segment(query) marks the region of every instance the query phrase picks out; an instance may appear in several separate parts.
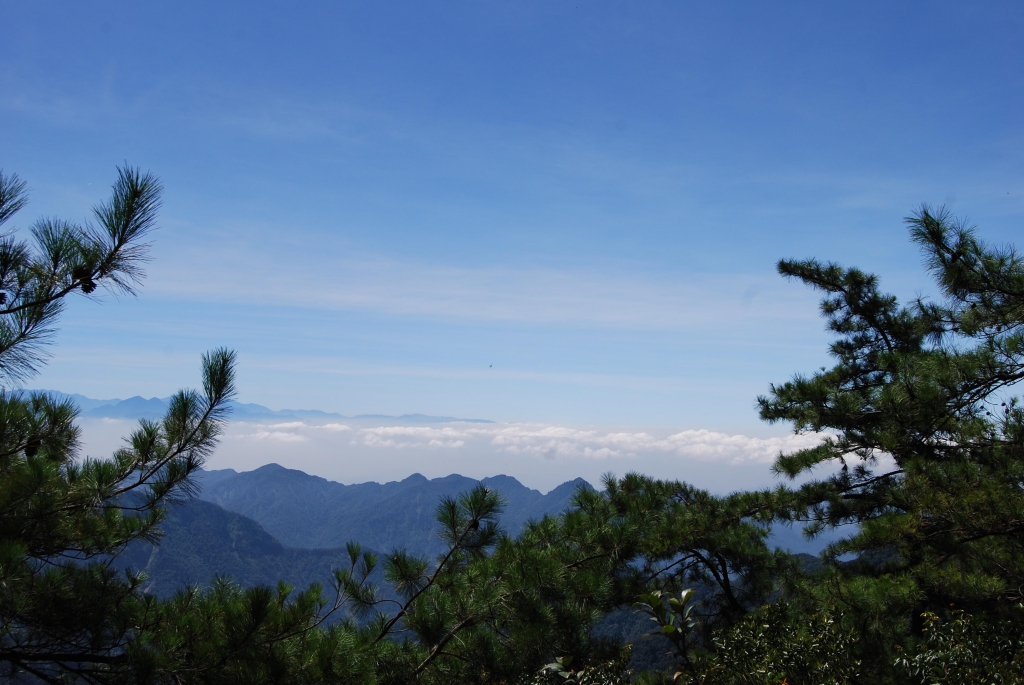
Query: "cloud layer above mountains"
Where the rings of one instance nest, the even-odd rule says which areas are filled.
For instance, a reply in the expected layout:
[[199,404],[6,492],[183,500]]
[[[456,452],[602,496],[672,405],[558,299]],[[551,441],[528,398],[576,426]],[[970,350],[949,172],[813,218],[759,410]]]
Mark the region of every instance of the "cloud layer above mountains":
[[[358,418],[324,417],[320,419],[303,417],[238,420],[229,423],[221,443],[207,464],[209,469],[230,468],[244,472],[272,462],[343,483],[401,480],[416,472],[431,478],[457,473],[477,479],[506,473],[531,487],[546,491],[581,476],[597,486],[605,473],[623,474],[634,471],[661,478],[685,480],[716,492],[763,487],[776,483],[769,466],[779,454],[817,445],[822,436],[779,433],[755,436],[700,429],[668,430],[528,423],[447,421],[434,417],[367,417]],[[132,430],[134,422],[125,418],[82,418],[85,455],[108,456]]]
[[349,445],[383,449],[426,449],[449,450],[487,446],[494,450],[514,455],[538,455],[548,459],[581,459],[640,458],[645,454],[667,454],[684,458],[740,464],[749,462],[770,464],[779,453],[812,446],[820,440],[815,436],[793,436],[762,438],[728,434],[706,430],[685,430],[661,438],[646,432],[615,432],[545,424],[500,424],[481,426],[466,424],[435,426],[394,425],[362,427],[336,423],[318,424],[295,421],[280,423],[237,423],[230,435],[231,439],[295,443],[308,442],[315,435],[324,431],[345,434]]

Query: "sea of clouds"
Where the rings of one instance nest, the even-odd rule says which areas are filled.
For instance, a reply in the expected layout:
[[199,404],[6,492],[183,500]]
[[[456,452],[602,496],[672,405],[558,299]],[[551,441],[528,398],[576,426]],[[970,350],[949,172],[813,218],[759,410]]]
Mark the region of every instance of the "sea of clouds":
[[[636,471],[659,477],[685,480],[718,492],[771,485],[775,480],[769,469],[778,454],[817,445],[822,436],[787,434],[759,437],[700,429],[668,430],[615,429],[531,423],[424,423],[347,419],[321,422],[302,420],[230,423],[216,452],[208,462],[208,468],[253,469],[272,462],[345,483],[400,480],[416,472],[432,478],[455,473],[478,478],[502,474],[514,476],[525,484],[544,491],[581,476],[597,486],[603,474]],[[81,421],[86,451],[97,457],[116,448],[132,428],[132,421],[100,419]]]
[[662,437],[643,431],[609,431],[543,424],[506,424],[480,425],[458,423],[441,426],[390,425],[363,427],[334,422],[323,424],[292,421],[276,423],[237,423],[231,434],[231,439],[293,443],[309,442],[322,432],[344,433],[349,445],[386,449],[426,448],[456,450],[465,448],[471,443],[514,455],[540,455],[547,459],[572,458],[598,459],[637,458],[646,453],[661,453],[707,461],[720,461],[735,465],[752,462],[770,465],[781,451],[789,451],[815,445],[821,439],[811,435],[792,435],[764,438],[735,435],[701,429],[682,431]]

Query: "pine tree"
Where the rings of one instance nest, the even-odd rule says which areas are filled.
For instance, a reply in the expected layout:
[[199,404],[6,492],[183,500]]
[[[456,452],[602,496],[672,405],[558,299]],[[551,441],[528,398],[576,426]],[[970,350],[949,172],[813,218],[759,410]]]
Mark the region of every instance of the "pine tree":
[[[922,632],[922,611],[946,612],[952,607],[993,620],[1016,616],[1014,609],[1024,598],[1024,413],[1018,394],[1024,374],[1024,262],[1012,247],[996,248],[985,245],[972,228],[944,212],[923,208],[907,220],[913,241],[920,245],[941,292],[937,300],[918,299],[905,306],[879,290],[877,279],[856,269],[809,260],[780,262],[779,271],[826,293],[821,310],[837,339],[830,347],[836,365],[771,388],[769,396],[758,399],[764,420],[792,422],[797,431],[828,435],[819,446],[778,457],[774,471],[793,478],[806,477],[814,468],[826,472],[791,491],[775,492],[781,518],[806,523],[811,534],[853,523],[857,532],[830,546],[831,570],[816,582],[815,593],[845,612],[882,653]],[[856,563],[838,562],[843,555],[856,555]]]
[[[186,499],[192,492],[192,477],[216,443],[233,391],[234,353],[221,349],[203,356],[203,392],[181,391],[174,396],[163,421],[144,421],[111,459],[80,458],[75,406],[44,394],[20,392],[15,385],[31,376],[44,359],[66,297],[75,293],[95,298],[100,290],[133,293],[148,251],[144,239],[154,226],[162,188],[152,175],[121,168],[110,199],[93,210],[95,224],[82,225],[44,218],[31,225],[31,244],[9,233],[0,238],[0,577],[0,674],[23,673],[51,682],[112,672],[125,661],[127,644],[145,630],[150,599],[139,593],[139,576],[117,574],[110,566],[110,558],[134,540],[156,540],[164,505]],[[27,201],[25,183],[16,176],[0,174],[0,225],[10,219]]]

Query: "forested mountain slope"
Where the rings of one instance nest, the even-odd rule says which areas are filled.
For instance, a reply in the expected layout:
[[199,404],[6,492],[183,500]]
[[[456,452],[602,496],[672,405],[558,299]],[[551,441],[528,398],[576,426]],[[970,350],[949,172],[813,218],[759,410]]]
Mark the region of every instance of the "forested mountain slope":
[[342,567],[348,560],[344,549],[297,549],[284,546],[252,519],[226,510],[215,504],[200,499],[183,504],[169,506],[167,518],[160,528],[164,535],[157,546],[143,541],[134,542],[114,562],[120,568],[130,567],[146,572],[148,576],[145,591],[165,597],[188,585],[208,586],[216,576],[227,577],[244,586],[264,585],[275,586],[281,580],[301,590],[316,581],[329,588],[333,569]]

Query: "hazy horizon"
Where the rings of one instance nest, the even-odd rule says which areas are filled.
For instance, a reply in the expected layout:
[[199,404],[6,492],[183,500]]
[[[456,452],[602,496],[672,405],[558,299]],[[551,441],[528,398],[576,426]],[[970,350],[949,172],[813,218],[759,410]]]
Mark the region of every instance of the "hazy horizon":
[[[579,477],[599,487],[602,474],[636,471],[664,479],[683,480],[718,493],[769,486],[777,482],[770,473],[771,462],[780,449],[808,446],[815,441],[807,437],[757,438],[698,430],[671,433],[651,430],[612,431],[605,427],[532,424],[403,423],[348,419],[343,424],[308,421],[268,422],[230,421],[218,447],[205,466],[209,469],[231,468],[237,471],[249,471],[273,463],[346,484],[403,480],[416,472],[432,479],[455,473],[476,479],[509,474],[527,486],[544,492]],[[83,456],[105,457],[121,445],[136,423],[129,419],[79,419],[83,432]]]
[[[563,425],[497,421],[483,417],[436,417],[413,412],[400,416],[324,414],[314,407],[267,409],[280,415],[250,414],[259,403],[251,403],[229,416],[224,436],[206,467],[251,471],[272,462],[346,484],[403,480],[417,471],[431,479],[456,473],[478,479],[505,474],[545,493],[567,481],[582,478],[599,488],[602,474],[638,471],[664,479],[685,480],[718,493],[769,486],[778,481],[768,470],[777,453],[816,444],[819,436],[795,436],[778,427],[761,435],[728,434],[704,429],[669,430],[662,427]],[[105,457],[118,448],[133,429],[138,418],[160,418],[166,398],[91,398],[76,394],[81,413],[78,422],[83,429],[82,456]],[[123,416],[120,403],[128,404],[132,417]],[[36,389],[40,391],[76,395],[56,389]],[[138,399],[144,400],[146,412],[139,413]]]

